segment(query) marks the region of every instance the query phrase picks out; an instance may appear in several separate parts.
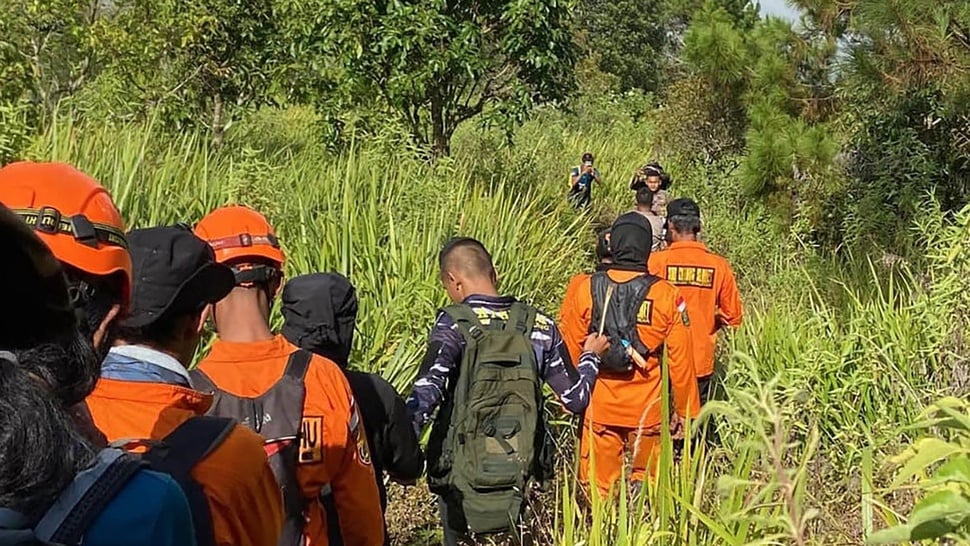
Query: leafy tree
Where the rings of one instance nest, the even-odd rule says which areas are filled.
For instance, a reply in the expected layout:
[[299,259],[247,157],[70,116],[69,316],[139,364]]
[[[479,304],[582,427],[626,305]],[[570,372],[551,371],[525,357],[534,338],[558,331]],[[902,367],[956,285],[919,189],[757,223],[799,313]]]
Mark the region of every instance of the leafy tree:
[[576,50],[571,33],[569,6],[557,0],[490,0],[473,2],[462,0],[414,0],[406,2],[381,0],[319,0],[315,2],[288,0],[282,3],[288,21],[296,21],[296,28],[286,34],[303,65],[313,68],[325,80],[336,77],[343,96],[385,105],[405,120],[415,141],[422,146],[430,146],[436,155],[448,155],[451,137],[459,123],[480,114],[507,125],[520,119],[533,105],[563,100],[576,84],[572,79]]
[[102,15],[102,2],[95,0],[80,2],[69,0],[0,0],[0,75],[0,99],[11,100],[23,99],[49,113],[56,108],[61,99],[74,93],[95,73],[97,63],[91,43],[93,24]]
[[797,218],[811,229],[822,223],[828,198],[840,188],[832,168],[840,145],[825,124],[827,120],[818,104],[816,93],[826,89],[816,78],[828,76],[818,68],[818,58],[825,58],[812,42],[796,34],[789,23],[771,17],[746,29],[747,20],[730,12],[713,0],[708,0],[694,18],[684,36],[683,58],[689,75],[684,81],[691,82],[685,90],[676,86],[681,111],[693,112],[692,116],[680,116],[670,133],[678,136],[688,157],[711,163],[730,153],[744,149],[740,172],[745,195],[765,201],[782,225],[792,225]]
[[748,57],[744,34],[737,24],[736,18],[712,0],[693,15],[691,24],[684,34],[682,54],[682,75],[669,84],[661,112],[661,146],[668,155],[679,155],[688,160],[700,160],[708,165],[729,154],[739,152],[743,143],[743,135],[746,125],[745,112],[742,100],[746,80]]
[[655,91],[661,82],[668,39],[664,16],[666,0],[585,0],[578,5],[578,25],[582,33],[582,41],[588,51],[596,56],[601,71],[618,76],[621,90],[640,89],[646,92]]
[[216,145],[221,143],[226,128],[231,124],[232,110],[267,103],[272,97],[273,79],[277,56],[277,35],[271,0],[120,0],[113,2],[111,17],[106,18],[99,47],[110,53],[109,76],[121,78],[133,92],[135,106],[147,110],[160,110],[165,120],[176,124],[197,123],[210,127]]
[[846,182],[840,205],[844,217],[855,220],[845,223],[847,240],[881,244],[897,248],[907,246],[913,218],[920,214],[929,193],[948,211],[954,211],[966,204],[970,185],[970,36],[970,4],[956,0],[929,2],[885,0],[854,0],[846,2],[827,0],[798,0],[794,2],[805,14],[806,31],[826,40],[830,48],[840,43],[838,71],[830,71],[824,81],[818,73],[815,80],[834,88],[829,106],[837,109],[833,117],[843,129],[843,153]]

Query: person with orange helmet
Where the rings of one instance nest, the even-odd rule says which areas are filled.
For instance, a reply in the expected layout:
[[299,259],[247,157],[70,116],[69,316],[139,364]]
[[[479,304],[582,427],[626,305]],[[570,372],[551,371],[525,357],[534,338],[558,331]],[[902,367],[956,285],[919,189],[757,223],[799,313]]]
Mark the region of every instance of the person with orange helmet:
[[[131,288],[132,266],[128,251],[123,220],[108,191],[92,178],[67,164],[23,161],[9,164],[0,169],[0,201],[21,218],[47,246],[62,265],[68,281],[71,303],[77,316],[80,333],[91,343],[99,358],[103,358],[107,350],[106,338],[111,324],[125,311]],[[106,438],[94,425],[83,401],[69,409],[81,432],[98,448],[106,445]],[[76,384],[76,379],[67,377],[52,378],[56,384]],[[94,385],[88,384],[80,387],[90,390]]]
[[[217,261],[232,268],[236,284],[229,294],[213,306],[212,317],[218,336],[208,355],[192,373],[193,385],[200,390],[215,392],[216,400],[210,414],[235,417],[260,432],[284,496],[286,523],[280,545],[301,544],[304,539],[313,545],[381,546],[384,542],[383,517],[364,426],[347,380],[335,362],[295,347],[284,336],[272,333],[269,320],[273,300],[281,289],[285,257],[273,228],[262,214],[243,206],[228,206],[213,211],[198,223],[194,231],[214,248]],[[325,494],[334,503],[326,506],[322,499]]]
[[[229,419],[217,420],[202,416],[213,404],[212,395],[192,389],[188,369],[202,337],[207,306],[224,296],[232,287],[232,273],[225,266],[216,263],[212,249],[185,225],[133,230],[129,235],[135,278],[129,313],[112,328],[113,344],[102,364],[100,381],[86,401],[95,423],[116,446],[137,450],[149,446],[143,458],[159,468],[169,468],[189,496],[199,545],[275,546],[282,530],[283,511],[282,502],[259,435]],[[158,452],[157,446],[167,446],[167,451]]]
[[99,350],[103,349],[110,324],[124,311],[130,296],[132,269],[123,220],[108,191],[92,178],[69,165],[61,163],[40,163],[25,161],[10,164],[0,169],[0,201],[23,219],[34,231],[63,265],[69,281],[69,293],[85,332]]
[[[73,407],[72,417],[98,448],[123,438],[145,438],[155,441],[195,419],[212,402],[201,393],[190,390],[188,378],[178,381],[186,363],[175,358],[198,340],[189,328],[159,328],[157,322],[191,324],[182,314],[156,313],[147,325],[155,335],[137,347],[139,362],[128,361],[112,370],[104,365],[125,353],[131,358],[131,348],[112,347],[110,341],[120,329],[118,322],[142,321],[147,301],[167,293],[164,308],[148,311],[167,311],[170,304],[183,303],[188,282],[171,284],[176,279],[170,267],[163,267],[160,276],[145,268],[149,256],[158,257],[157,248],[134,245],[139,257],[139,283],[134,283],[133,264],[122,218],[107,190],[92,178],[66,164],[22,162],[0,168],[0,202],[12,209],[43,241],[65,269],[71,302],[85,335],[96,349],[102,377],[86,384],[87,398]],[[186,488],[185,476],[153,463],[152,468],[171,474],[183,487],[190,502],[198,544],[274,546],[281,528],[282,506],[258,436],[243,428],[232,428],[211,453],[199,453],[200,463],[184,470],[205,494],[201,501]],[[264,468],[270,495],[259,496],[259,476],[241,479],[223,468]],[[280,514],[257,522],[246,518],[255,502],[266,506],[266,512]],[[62,374],[43,378],[51,385],[69,384],[68,375],[78,372],[62,365]],[[137,287],[136,305],[132,305],[133,285]],[[211,253],[206,244],[196,239],[199,245]]]

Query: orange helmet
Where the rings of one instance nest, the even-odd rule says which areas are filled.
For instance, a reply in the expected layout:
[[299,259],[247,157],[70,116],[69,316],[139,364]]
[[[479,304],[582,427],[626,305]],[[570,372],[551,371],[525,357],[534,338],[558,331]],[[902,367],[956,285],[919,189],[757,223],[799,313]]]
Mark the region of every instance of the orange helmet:
[[243,262],[245,258],[269,260],[280,269],[286,259],[281,249],[273,228],[261,213],[243,206],[227,206],[212,211],[199,222],[195,229],[196,235],[209,243],[215,252],[216,260],[221,263],[233,262],[238,263]]
[[23,219],[47,245],[59,261],[87,273],[98,276],[120,275],[123,283],[122,293],[127,301],[130,292],[132,269],[122,218],[108,191],[95,180],[71,166],[63,163],[39,163],[26,161],[14,163],[0,169],[0,201]]

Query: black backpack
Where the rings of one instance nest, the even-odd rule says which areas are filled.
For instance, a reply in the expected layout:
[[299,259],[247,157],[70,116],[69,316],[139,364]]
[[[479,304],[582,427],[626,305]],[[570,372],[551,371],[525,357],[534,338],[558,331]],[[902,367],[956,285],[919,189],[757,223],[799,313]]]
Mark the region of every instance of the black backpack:
[[322,433],[322,427],[314,430],[303,431],[303,410],[306,391],[304,379],[312,357],[310,351],[298,350],[290,355],[283,376],[267,391],[255,398],[240,397],[221,391],[205,373],[197,369],[190,371],[193,389],[214,393],[214,400],[208,415],[233,418],[261,435],[265,439],[264,447],[271,467],[283,494],[285,520],[279,546],[299,546],[304,543],[305,514],[308,502],[304,497],[297,478],[297,467],[303,454],[301,443],[311,443],[315,446],[321,446],[323,439],[313,435]]
[[[640,338],[637,328],[638,322],[650,321],[651,304],[647,297],[651,287],[660,279],[655,276],[644,274],[622,283],[611,280],[606,271],[598,271],[591,276],[591,291],[593,306],[589,334],[598,331],[599,325],[604,324],[603,333],[613,341],[608,352],[601,358],[601,372],[616,374],[627,374],[633,370],[635,363],[627,351],[628,346],[645,358],[649,355],[662,349],[647,347]],[[604,322],[603,316],[607,295],[612,290]]]
[[[215,538],[208,501],[201,486],[191,475],[192,469],[222,443],[235,426],[235,422],[230,419],[207,417],[195,417],[186,421],[162,440],[118,440],[99,453],[89,467],[76,475],[74,481],[66,487],[60,496],[36,523],[29,523],[26,517],[22,516],[18,525],[16,512],[0,508],[0,546],[62,545],[67,546],[81,545],[87,531],[101,513],[137,472],[144,468],[170,475],[180,486],[187,498],[192,515],[197,544],[201,546],[215,546]],[[133,454],[126,450],[137,446],[146,446],[149,450],[141,454]]]

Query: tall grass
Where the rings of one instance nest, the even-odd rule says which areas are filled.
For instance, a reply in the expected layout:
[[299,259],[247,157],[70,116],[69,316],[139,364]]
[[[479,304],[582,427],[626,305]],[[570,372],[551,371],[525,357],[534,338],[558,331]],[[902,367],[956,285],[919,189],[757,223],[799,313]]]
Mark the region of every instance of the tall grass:
[[[705,212],[705,240],[735,263],[746,303],[746,325],[725,339],[718,353],[725,395],[707,407],[696,427],[712,437],[676,459],[665,434],[659,475],[640,496],[618,502],[595,498],[590,509],[579,504],[573,450],[567,444],[547,516],[534,522],[541,536],[560,545],[721,544],[773,544],[858,543],[906,509],[906,498],[887,489],[892,480],[877,462],[909,439],[905,426],[941,394],[964,395],[970,379],[964,355],[970,272],[967,247],[970,211],[951,222],[933,213],[922,227],[925,252],[918,269],[906,262],[833,258],[817,252],[797,237],[771,230],[761,206],[741,201],[729,164],[702,167],[674,164],[674,194],[696,196]],[[315,143],[313,122],[286,116],[287,124],[240,123],[221,150],[212,150],[199,134],[164,135],[150,124],[108,128],[76,126],[64,119],[34,142],[32,157],[69,161],[108,185],[131,227],[197,221],[209,210],[228,203],[248,204],[262,210],[277,228],[287,256],[287,276],[322,270],[342,271],[356,283],[361,300],[359,334],[352,359],[357,367],[382,372],[402,393],[409,389],[425,347],[427,330],[445,298],[437,279],[436,252],[449,236],[466,235],[481,238],[494,254],[503,289],[554,313],[568,278],[589,265],[594,222],[629,207],[628,174],[650,156],[651,129],[623,115],[599,112],[583,118],[549,110],[519,129],[510,145],[500,134],[467,125],[456,136],[454,158],[431,165],[391,138],[362,140],[336,156]],[[567,170],[587,148],[597,154],[607,183],[593,193],[597,203],[592,214],[577,213],[564,202]]]

